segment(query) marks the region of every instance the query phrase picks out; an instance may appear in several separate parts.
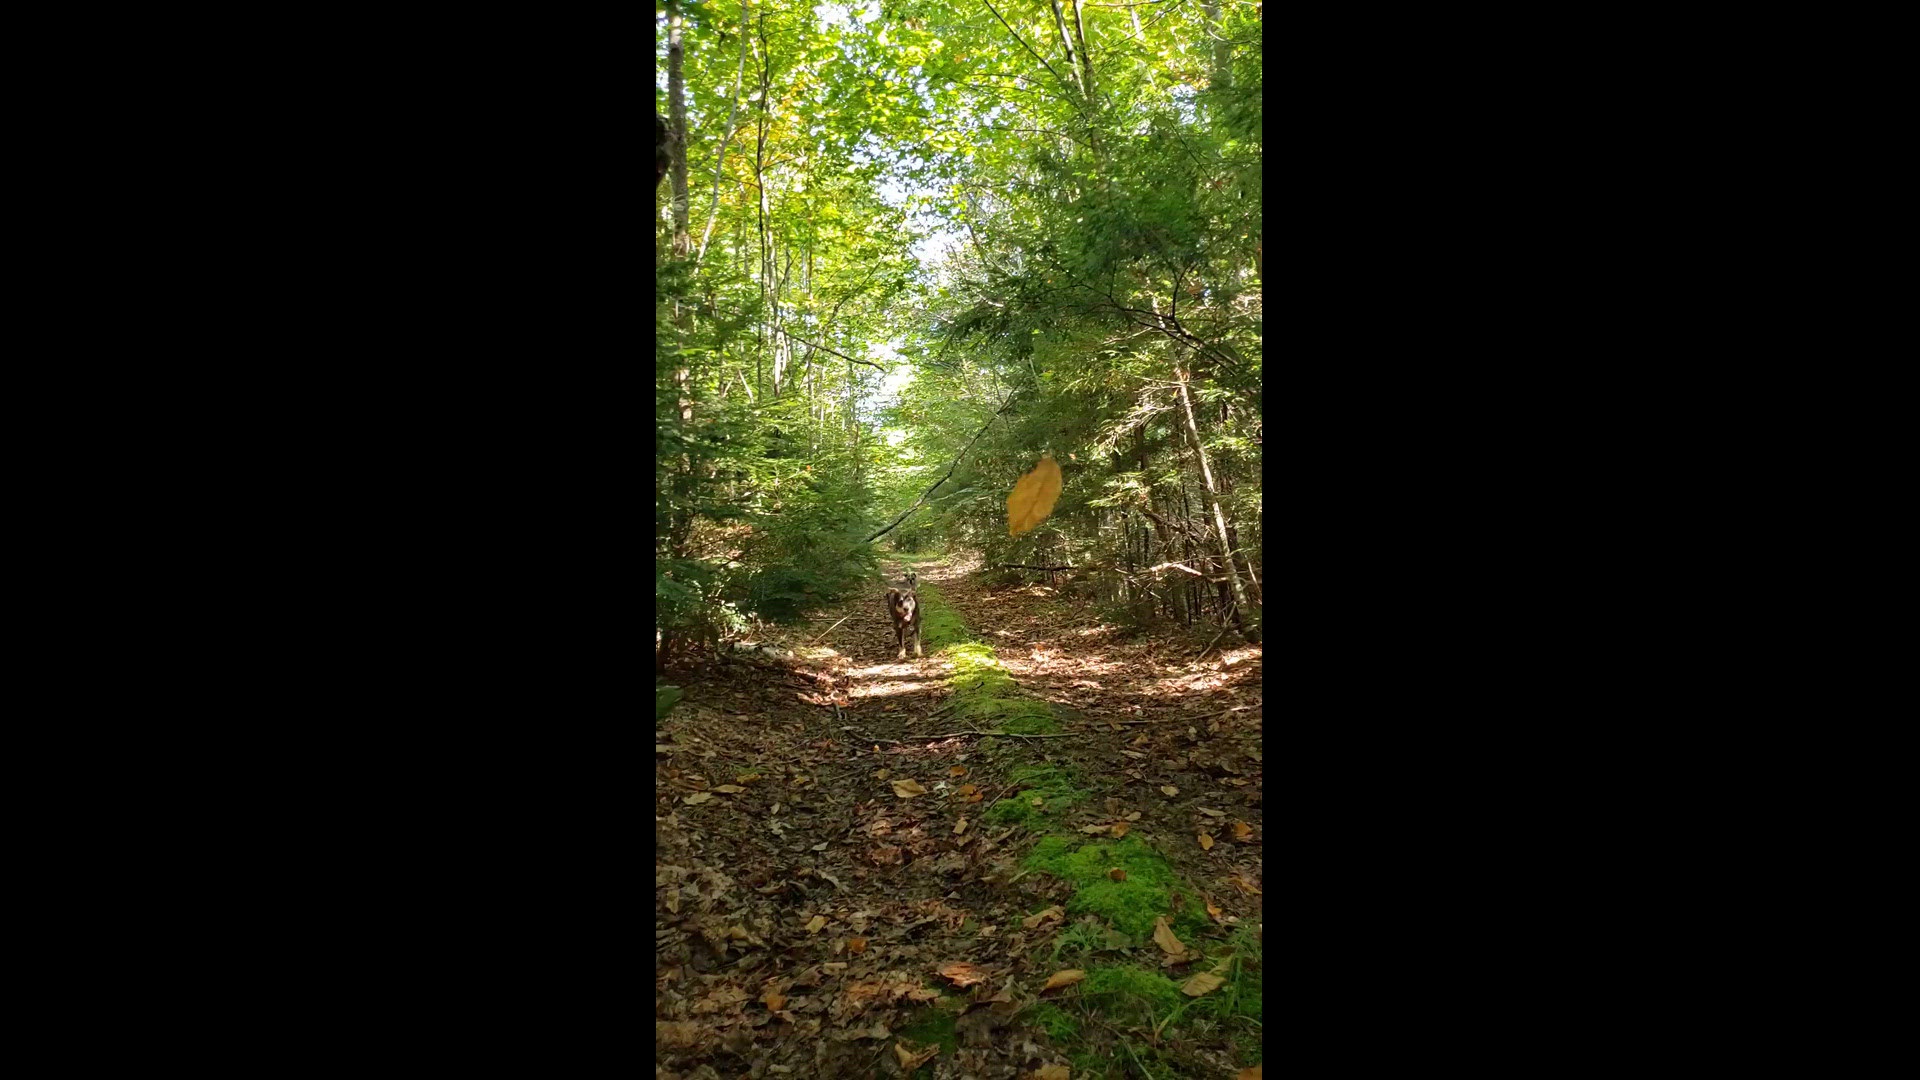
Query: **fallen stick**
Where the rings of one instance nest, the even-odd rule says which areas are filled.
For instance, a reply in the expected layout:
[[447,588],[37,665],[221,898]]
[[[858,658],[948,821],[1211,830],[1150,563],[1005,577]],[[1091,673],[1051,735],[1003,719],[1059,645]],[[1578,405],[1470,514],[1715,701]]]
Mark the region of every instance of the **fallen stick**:
[[844,616],[838,621],[811,641],[807,642],[809,646],[815,643],[838,627],[840,624],[845,622],[851,615]]

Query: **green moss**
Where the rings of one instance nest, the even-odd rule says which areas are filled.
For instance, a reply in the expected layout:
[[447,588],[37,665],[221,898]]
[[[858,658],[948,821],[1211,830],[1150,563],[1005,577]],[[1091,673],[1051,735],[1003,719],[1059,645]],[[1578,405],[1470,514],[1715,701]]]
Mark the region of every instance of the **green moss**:
[[1091,967],[1082,985],[1081,997],[1091,998],[1103,1013],[1127,1023],[1153,1026],[1189,1000],[1179,989],[1178,984],[1160,972],[1129,964]]
[[1047,704],[1026,697],[995,655],[992,646],[974,639],[957,613],[937,587],[923,583],[918,587],[922,603],[922,639],[927,649],[951,663],[955,672],[949,681],[956,695],[954,716],[981,730],[992,729],[1024,734],[1054,734],[1060,730]]
[[[1065,909],[1070,914],[1092,913],[1138,941],[1150,938],[1156,917],[1168,913],[1177,881],[1172,869],[1159,854],[1135,836],[1080,844],[1072,837],[1051,836],[1043,838],[1022,864],[1027,868],[1048,873],[1072,883],[1077,889]],[[1171,921],[1176,933],[1190,943],[1208,928],[1205,911],[1197,900],[1189,899]],[[1117,867],[1125,872],[1125,881],[1112,881],[1108,872]]]
[[1080,1022],[1056,1004],[1049,1002],[1042,1002],[1027,1010],[1025,1017],[1028,1022],[1045,1031],[1055,1043],[1063,1046],[1077,1041],[1080,1035]]
[[[1087,797],[1089,793],[1079,783],[1071,769],[1049,762],[1038,762],[1015,768],[1008,774],[1009,783],[1021,787],[1019,791],[1000,800],[983,815],[985,820],[1002,823],[1016,823],[1038,830],[1058,820],[1060,814]],[[1032,802],[1037,797],[1043,804],[1038,808],[1033,807]]]
[[922,1046],[931,1043],[938,1043],[942,1049],[942,1055],[950,1060],[958,1048],[956,1025],[957,1013],[948,1009],[940,1008],[936,1006],[918,1010],[907,1025],[896,1030],[896,1034],[902,1038]]

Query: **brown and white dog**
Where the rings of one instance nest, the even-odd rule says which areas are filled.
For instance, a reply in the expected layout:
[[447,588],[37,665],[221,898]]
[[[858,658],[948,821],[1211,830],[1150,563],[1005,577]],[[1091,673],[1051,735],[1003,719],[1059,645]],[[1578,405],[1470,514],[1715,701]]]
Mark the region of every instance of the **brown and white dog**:
[[917,577],[914,571],[908,570],[905,577],[906,590],[888,589],[886,596],[888,610],[899,650],[897,659],[904,660],[906,655],[905,643],[907,636],[912,636],[915,657],[923,657],[921,638],[921,611],[917,593]]

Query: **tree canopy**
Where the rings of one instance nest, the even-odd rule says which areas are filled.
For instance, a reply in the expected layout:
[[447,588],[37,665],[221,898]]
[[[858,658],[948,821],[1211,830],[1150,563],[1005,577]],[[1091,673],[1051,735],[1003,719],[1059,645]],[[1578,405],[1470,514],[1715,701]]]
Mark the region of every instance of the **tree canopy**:
[[[1060,573],[1123,619],[1217,624],[1257,641],[1261,598],[1262,286],[1260,5],[1213,0],[795,3],[785,0],[661,4],[656,115],[665,132],[664,179],[656,175],[656,582],[660,658],[741,632],[754,620],[791,621],[872,581],[880,549],[969,551],[1010,573]],[[1008,495],[1046,454],[1059,466],[1061,491],[1044,521],[1010,530]]]

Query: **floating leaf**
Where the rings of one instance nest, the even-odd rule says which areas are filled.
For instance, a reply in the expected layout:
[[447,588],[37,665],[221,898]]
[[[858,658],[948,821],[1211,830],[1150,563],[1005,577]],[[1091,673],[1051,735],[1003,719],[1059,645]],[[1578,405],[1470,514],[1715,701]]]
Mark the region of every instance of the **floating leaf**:
[[1049,453],[1042,457],[1033,470],[1020,478],[1007,500],[1009,536],[1019,536],[1044,521],[1050,514],[1061,491],[1062,483],[1060,468]]

